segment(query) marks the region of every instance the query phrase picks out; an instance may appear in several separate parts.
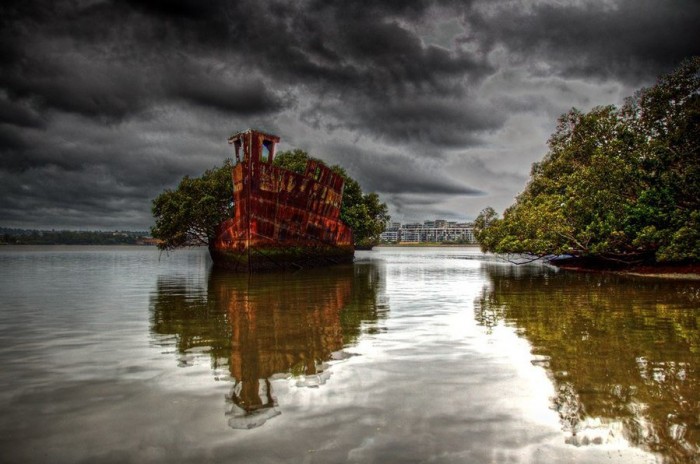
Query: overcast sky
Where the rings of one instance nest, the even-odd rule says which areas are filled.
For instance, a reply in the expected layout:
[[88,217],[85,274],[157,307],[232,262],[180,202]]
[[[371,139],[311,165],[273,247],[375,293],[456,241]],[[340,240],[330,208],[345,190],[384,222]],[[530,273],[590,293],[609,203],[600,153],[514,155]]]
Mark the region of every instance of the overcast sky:
[[280,149],[302,148],[332,164],[341,164],[368,191],[378,192],[395,220],[472,219],[487,205],[501,212],[526,185],[531,164],[543,157],[558,116],[572,107],[588,110],[598,104],[618,104],[638,88],[651,85],[659,74],[673,70],[687,55],[700,54],[700,0],[534,0],[530,1],[312,0],[307,1],[91,0],[54,1],[2,0],[0,12],[0,226],[32,228],[107,229],[146,229],[151,226],[150,202],[162,189],[175,187],[183,175],[196,176],[231,156],[226,137],[251,126],[282,137]]

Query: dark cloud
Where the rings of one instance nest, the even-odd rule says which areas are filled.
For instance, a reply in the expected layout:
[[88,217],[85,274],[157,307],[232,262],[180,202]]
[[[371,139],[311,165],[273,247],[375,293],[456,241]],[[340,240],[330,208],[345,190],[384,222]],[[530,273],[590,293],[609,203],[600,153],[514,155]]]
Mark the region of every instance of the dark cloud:
[[73,55],[69,56],[56,57],[54,62],[39,59],[31,61],[27,66],[16,70],[15,74],[4,80],[14,98],[35,103],[45,109],[55,109],[79,114],[90,117],[102,117],[108,120],[121,119],[146,107],[149,102],[148,94],[139,75],[135,75],[132,70],[120,65],[113,65],[97,62],[88,56]]
[[700,35],[697,30],[700,17],[700,3],[694,0],[676,0],[665,2],[649,0],[621,0],[612,2],[544,2],[531,5],[524,3],[510,3],[493,6],[480,13],[473,12],[465,19],[472,32],[471,39],[491,49],[497,45],[506,46],[512,58],[523,62],[545,60],[554,66],[550,69],[567,75],[604,78],[623,78],[637,85],[674,68],[684,57],[700,54]]
[[495,111],[482,107],[467,100],[445,100],[436,95],[431,98],[410,98],[388,102],[382,105],[373,105],[357,109],[355,128],[374,132],[380,138],[402,142],[411,141],[435,147],[463,147],[479,143],[479,133],[501,127],[506,116]]
[[22,162],[21,157],[17,155],[21,153],[30,146],[14,128],[6,126],[0,126],[0,152],[3,156],[0,160],[0,167],[4,168],[12,165],[12,162]]
[[658,73],[672,69],[684,56],[700,53],[696,34],[700,4],[689,0],[662,2],[622,0],[608,2],[407,0],[349,1],[213,0],[111,0],[6,0],[0,6],[0,225],[129,225],[143,229],[149,225],[150,199],[165,187],[173,187],[184,174],[195,175],[229,157],[225,140],[229,133],[252,126],[278,133],[293,147],[324,147],[332,161],[342,164],[367,189],[383,193],[395,214],[447,215],[455,198],[484,199],[497,190],[499,201],[520,190],[529,164],[543,155],[547,131],[552,132],[557,113],[571,106],[588,107],[624,97],[622,90],[651,82]]
[[15,102],[0,98],[0,124],[5,123],[17,126],[31,128],[43,128],[46,126],[46,122],[34,108],[24,102]]
[[[454,195],[446,194],[433,194],[397,193],[384,195],[388,202],[393,206],[394,212],[404,218],[408,218],[407,221],[419,221],[436,218],[447,219],[464,220],[468,214],[466,211],[455,208],[448,208],[444,206],[447,201],[454,198]],[[426,214],[427,210],[431,214]]]
[[186,21],[191,21],[208,20],[215,16],[219,9],[219,2],[203,2],[196,0],[127,0],[127,3],[135,9],[140,10],[157,17],[174,18],[179,18]]
[[[0,85],[13,100],[28,102],[45,110],[53,109],[80,114],[91,117],[103,117],[107,119],[120,119],[148,105],[147,76],[138,71],[133,62],[123,59],[115,50],[95,40],[95,33],[81,38],[81,31],[90,30],[100,27],[102,31],[111,29],[106,17],[97,22],[91,17],[80,19],[56,6],[50,8],[42,4],[37,4],[27,18],[15,17],[6,26],[4,37],[7,41],[4,49]],[[115,40],[110,35],[103,40]]]
[[248,76],[238,76],[228,73],[200,67],[192,67],[185,72],[173,70],[172,79],[167,83],[169,96],[182,98],[192,103],[232,113],[244,115],[263,114],[279,111],[291,103],[290,99],[270,91],[260,79],[255,80]]
[[333,155],[340,165],[346,167],[349,174],[359,179],[363,188],[370,191],[392,194],[406,193],[410,194],[471,195],[480,194],[478,190],[464,184],[441,171],[439,163],[435,164],[429,159],[422,159],[415,154],[400,154],[392,150],[384,153],[370,152],[350,146],[337,146]]
[[341,54],[363,72],[359,74],[360,83],[373,95],[378,93],[410,98],[409,92],[433,91],[447,92],[455,89],[449,86],[451,78],[463,79],[488,68],[484,63],[479,63],[478,58],[468,54],[456,53],[434,46],[425,47],[419,37],[395,22],[375,18],[371,20],[354,20],[346,19],[343,23],[343,33],[335,39],[335,44]]
[[102,224],[120,225],[125,228],[133,228],[135,224],[129,224],[130,220],[138,219],[137,223],[146,219],[143,209],[139,204],[145,200],[138,190],[124,186],[103,168],[94,167],[72,172],[63,170],[55,166],[48,166],[43,168],[30,170],[18,175],[6,175],[0,172],[0,194],[6,200],[0,207],[0,216],[6,220],[16,224],[24,224],[28,223],[41,224],[45,217],[51,218],[56,227],[74,227],[79,224],[97,228]]

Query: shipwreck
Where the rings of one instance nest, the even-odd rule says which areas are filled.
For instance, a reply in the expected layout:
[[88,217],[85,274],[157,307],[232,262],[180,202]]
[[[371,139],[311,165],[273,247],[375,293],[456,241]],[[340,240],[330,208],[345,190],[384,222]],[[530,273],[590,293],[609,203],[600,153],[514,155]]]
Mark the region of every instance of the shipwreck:
[[235,162],[232,170],[234,216],[220,224],[209,251],[216,266],[238,272],[255,272],[271,270],[294,269],[352,263],[354,255],[352,231],[340,218],[344,179],[322,163],[310,160],[303,175],[272,164],[279,137],[254,130],[248,130],[231,136],[228,141],[234,148]]

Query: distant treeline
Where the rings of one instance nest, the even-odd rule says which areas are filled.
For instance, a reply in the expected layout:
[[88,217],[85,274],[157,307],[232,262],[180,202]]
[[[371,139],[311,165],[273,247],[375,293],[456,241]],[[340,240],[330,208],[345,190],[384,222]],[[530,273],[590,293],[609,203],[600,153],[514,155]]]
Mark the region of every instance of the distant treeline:
[[152,240],[147,231],[82,231],[60,230],[36,230],[5,228],[0,228],[0,244],[47,245],[150,245]]

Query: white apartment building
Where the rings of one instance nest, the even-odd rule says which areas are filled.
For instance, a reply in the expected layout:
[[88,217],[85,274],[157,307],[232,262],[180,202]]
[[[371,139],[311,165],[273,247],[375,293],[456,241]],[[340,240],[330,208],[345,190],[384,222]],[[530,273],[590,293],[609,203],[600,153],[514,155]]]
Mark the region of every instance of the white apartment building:
[[422,224],[418,223],[402,224],[393,222],[388,230],[381,234],[381,241],[389,243],[419,243],[423,242],[436,243],[461,242],[462,243],[475,243],[473,231],[473,224],[465,222],[459,223],[455,221],[448,221],[440,219],[432,221],[426,221]]

